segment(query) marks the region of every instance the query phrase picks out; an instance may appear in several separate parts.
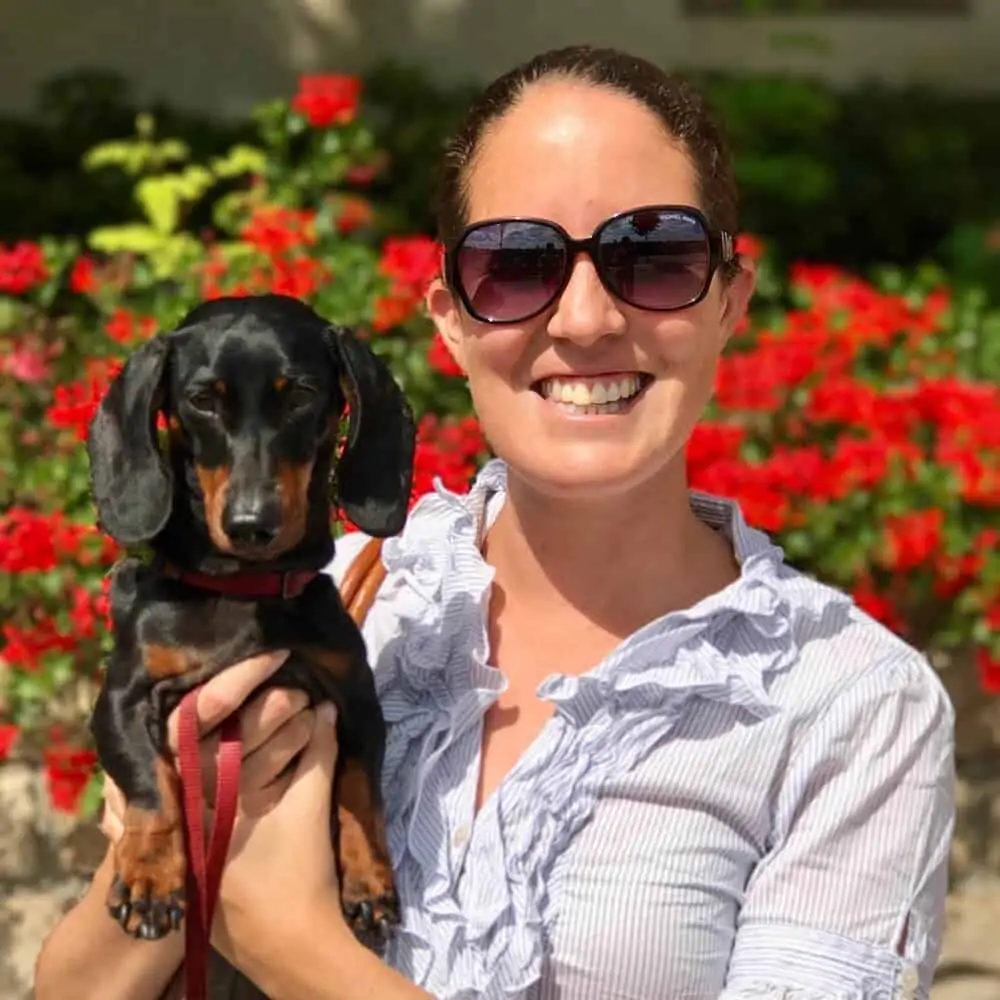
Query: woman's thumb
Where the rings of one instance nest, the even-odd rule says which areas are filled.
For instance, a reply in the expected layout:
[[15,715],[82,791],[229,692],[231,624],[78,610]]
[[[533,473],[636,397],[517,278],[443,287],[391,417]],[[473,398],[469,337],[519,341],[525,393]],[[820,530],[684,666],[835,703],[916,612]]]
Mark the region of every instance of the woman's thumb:
[[292,789],[303,782],[311,782],[318,778],[323,781],[328,791],[332,790],[332,785],[338,750],[336,731],[337,709],[332,703],[325,702],[317,706],[312,734],[301,754],[289,792],[294,794]]

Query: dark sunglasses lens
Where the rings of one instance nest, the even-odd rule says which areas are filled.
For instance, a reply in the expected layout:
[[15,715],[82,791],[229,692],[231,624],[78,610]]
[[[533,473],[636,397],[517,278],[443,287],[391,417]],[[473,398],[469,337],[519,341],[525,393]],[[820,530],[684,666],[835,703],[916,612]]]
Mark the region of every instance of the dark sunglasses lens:
[[470,231],[459,245],[456,252],[455,273],[472,313],[482,319],[504,322],[517,322],[542,310],[555,298],[565,274],[567,255],[565,243],[558,231],[541,223],[513,221],[487,224]]
[[696,216],[677,210],[653,209],[630,213],[609,223],[600,234],[599,257],[602,272],[611,290],[622,299],[640,308],[663,310],[682,308],[699,298],[708,280],[711,259],[709,238],[704,226]]

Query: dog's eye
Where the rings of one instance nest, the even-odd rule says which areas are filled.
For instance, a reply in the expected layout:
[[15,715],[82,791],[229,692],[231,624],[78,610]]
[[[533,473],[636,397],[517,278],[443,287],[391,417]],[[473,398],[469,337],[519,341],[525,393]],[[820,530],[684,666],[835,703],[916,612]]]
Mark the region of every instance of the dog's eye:
[[219,400],[216,394],[206,390],[197,392],[188,398],[189,403],[196,409],[208,413],[215,413],[218,408]]
[[316,391],[307,386],[296,386],[290,389],[284,397],[289,408],[294,409],[299,409],[310,405],[316,397]]

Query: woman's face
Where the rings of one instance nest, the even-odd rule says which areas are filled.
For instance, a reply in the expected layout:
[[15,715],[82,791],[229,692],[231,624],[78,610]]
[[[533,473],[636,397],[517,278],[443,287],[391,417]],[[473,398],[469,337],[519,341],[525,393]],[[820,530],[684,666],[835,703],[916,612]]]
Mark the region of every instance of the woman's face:
[[[745,270],[727,285],[717,273],[708,294],[696,305],[671,313],[645,311],[621,302],[603,287],[589,257],[580,254],[562,295],[544,312],[524,322],[494,326],[474,320],[443,282],[436,282],[428,294],[429,309],[452,355],[466,373],[475,409],[492,450],[509,464],[511,474],[540,492],[583,499],[622,492],[656,479],[684,478],[683,448],[711,393],[718,356],[747,307],[754,276]],[[559,223],[572,237],[586,237],[609,216],[633,208],[658,204],[698,206],[698,187],[692,162],[645,106],[613,91],[566,80],[537,83],[483,138],[469,177],[469,222],[526,215]],[[594,403],[617,395],[626,398],[611,407]]]

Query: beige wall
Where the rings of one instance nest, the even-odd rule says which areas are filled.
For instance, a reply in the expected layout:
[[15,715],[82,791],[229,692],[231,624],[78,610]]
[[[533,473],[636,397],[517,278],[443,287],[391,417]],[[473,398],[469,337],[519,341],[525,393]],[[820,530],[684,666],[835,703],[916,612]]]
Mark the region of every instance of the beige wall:
[[[0,0],[0,109],[24,109],[32,103],[35,85],[53,73],[86,66],[112,68],[133,79],[139,93],[223,113],[243,113],[253,102],[288,90],[301,70],[341,68],[355,70],[387,56],[417,61],[443,80],[493,74],[537,50],[575,40],[621,45],[665,64],[755,68],[778,67],[813,70],[840,82],[875,74],[891,80],[926,79],[952,87],[1000,91],[1000,0],[973,0],[973,13],[965,17],[874,17],[783,18],[749,21],[684,17],[678,0],[90,0]],[[771,41],[778,32],[820,31],[831,43],[826,53],[776,49]]]

